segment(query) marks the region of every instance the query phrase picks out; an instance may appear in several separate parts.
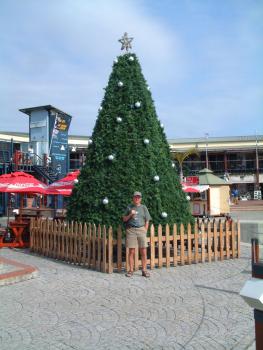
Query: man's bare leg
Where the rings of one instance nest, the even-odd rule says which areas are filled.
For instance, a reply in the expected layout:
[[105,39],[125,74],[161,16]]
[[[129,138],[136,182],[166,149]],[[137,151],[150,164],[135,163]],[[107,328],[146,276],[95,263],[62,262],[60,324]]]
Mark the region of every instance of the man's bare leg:
[[148,271],[147,270],[147,248],[140,248],[140,251],[142,263],[142,276],[145,277],[150,277],[150,275]]
[[146,248],[140,248],[140,251],[142,263],[142,270],[145,271],[146,271],[147,265],[147,259]]
[[133,272],[134,270],[134,260],[135,252],[135,248],[129,248],[129,271]]

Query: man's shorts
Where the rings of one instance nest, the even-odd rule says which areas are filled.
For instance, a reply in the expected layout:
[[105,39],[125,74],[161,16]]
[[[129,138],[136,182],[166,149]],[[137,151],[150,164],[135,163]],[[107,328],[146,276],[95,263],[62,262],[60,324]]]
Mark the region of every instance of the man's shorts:
[[137,228],[135,227],[131,227],[127,228],[126,233],[126,247],[129,248],[136,248],[138,245],[139,247],[140,248],[146,248],[147,246],[146,234],[146,230],[144,226],[142,227]]

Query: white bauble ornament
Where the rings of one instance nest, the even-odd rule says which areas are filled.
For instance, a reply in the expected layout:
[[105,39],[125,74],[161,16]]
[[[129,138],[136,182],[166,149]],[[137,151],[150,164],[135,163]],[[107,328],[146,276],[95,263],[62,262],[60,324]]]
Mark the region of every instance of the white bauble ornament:
[[101,110],[103,109],[101,105],[99,108],[99,111],[103,111]]
[[92,139],[89,139],[88,142],[90,144],[92,144],[93,143]]
[[137,101],[135,104],[135,106],[136,108],[140,108],[141,106],[141,102]]
[[134,57],[132,56],[130,56],[129,59],[130,61],[134,61]]
[[164,128],[164,124],[162,123],[160,124],[161,128]]
[[107,205],[109,202],[108,198],[106,196],[102,201],[104,205]]
[[114,60],[114,63],[118,63],[118,59],[116,57]]
[[113,159],[114,161],[114,155],[109,155],[108,158],[108,160],[112,161]]
[[146,145],[150,143],[150,140],[148,139],[144,139],[144,144]]
[[78,183],[80,181],[78,179],[74,179],[74,183]]
[[191,197],[188,195],[187,194],[186,198],[189,202],[190,201]]
[[150,91],[150,86],[147,86],[147,90]]
[[122,87],[124,85],[122,81],[119,81],[118,84],[119,87]]
[[172,168],[175,168],[175,165],[172,161]]
[[120,123],[122,122],[122,118],[121,117],[117,117],[116,120],[119,124]]
[[165,218],[169,215],[165,212],[162,212],[161,215],[164,219]]
[[154,181],[157,182],[160,180],[159,176],[157,175],[155,176],[154,177]]

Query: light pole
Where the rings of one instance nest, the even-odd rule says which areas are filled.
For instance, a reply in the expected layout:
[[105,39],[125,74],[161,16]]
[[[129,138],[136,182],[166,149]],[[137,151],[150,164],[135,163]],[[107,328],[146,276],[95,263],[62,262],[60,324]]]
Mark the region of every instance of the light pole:
[[259,190],[259,165],[258,150],[258,139],[257,130],[255,134],[256,138],[256,145],[255,149],[256,153],[256,190]]
[[207,133],[205,133],[206,143],[206,168],[208,169],[209,168],[208,159],[208,138],[209,134]]

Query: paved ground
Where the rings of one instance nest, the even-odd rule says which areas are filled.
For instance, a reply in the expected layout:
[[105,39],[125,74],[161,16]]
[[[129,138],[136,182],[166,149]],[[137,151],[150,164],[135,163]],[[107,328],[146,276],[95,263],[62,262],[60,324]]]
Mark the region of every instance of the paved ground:
[[230,214],[233,219],[238,219],[241,221],[263,221],[263,211],[234,211]]
[[250,276],[250,248],[242,245],[242,257],[239,259],[158,270],[153,271],[149,280],[142,278],[138,272],[133,278],[129,279],[122,274],[115,273],[110,275],[88,270],[15,250],[4,249],[0,251],[1,256],[34,266],[40,270],[37,278],[11,285],[0,287],[1,311],[0,316],[0,350],[47,350],[132,349],[155,350],[186,349],[207,349],[211,350],[222,349],[247,349],[253,343],[254,327],[253,312],[238,295],[239,291]]

